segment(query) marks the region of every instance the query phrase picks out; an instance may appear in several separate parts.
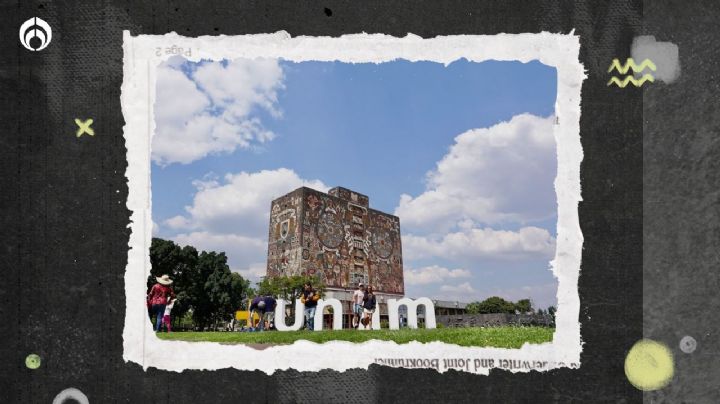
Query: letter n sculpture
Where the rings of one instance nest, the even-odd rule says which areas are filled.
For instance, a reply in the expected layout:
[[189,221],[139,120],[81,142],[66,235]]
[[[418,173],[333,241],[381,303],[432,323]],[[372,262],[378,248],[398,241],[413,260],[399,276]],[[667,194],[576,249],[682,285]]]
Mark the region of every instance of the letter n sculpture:
[[275,326],[278,331],[296,331],[302,328],[304,321],[304,305],[298,298],[295,303],[295,318],[294,322],[290,327],[286,323],[286,301],[282,299],[278,299],[275,311]]

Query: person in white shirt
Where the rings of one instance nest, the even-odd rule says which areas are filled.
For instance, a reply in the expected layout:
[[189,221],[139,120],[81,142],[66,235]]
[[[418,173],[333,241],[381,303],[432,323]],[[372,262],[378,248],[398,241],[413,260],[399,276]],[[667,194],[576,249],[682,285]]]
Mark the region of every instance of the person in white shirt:
[[174,299],[170,300],[169,298],[169,302],[165,307],[164,315],[162,321],[162,325],[165,325],[167,332],[171,332],[171,311],[177,299]]
[[352,297],[353,311],[352,328],[358,328],[360,321],[361,316],[363,312],[363,301],[365,293],[365,287],[363,283],[360,283],[357,290],[354,293]]

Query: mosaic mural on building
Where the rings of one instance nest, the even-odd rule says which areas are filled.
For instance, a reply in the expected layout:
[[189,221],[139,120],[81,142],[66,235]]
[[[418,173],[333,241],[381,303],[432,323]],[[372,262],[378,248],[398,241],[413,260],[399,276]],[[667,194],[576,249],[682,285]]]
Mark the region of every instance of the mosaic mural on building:
[[373,286],[377,292],[404,295],[402,254],[399,218],[370,208],[368,197],[345,188],[337,187],[326,193],[303,187],[273,201],[271,209],[267,272],[268,276],[306,274],[320,277],[329,289],[343,289],[354,288],[361,282]]
[[267,276],[288,275],[301,274],[302,249],[300,242],[300,232],[298,220],[302,198],[302,193],[298,190],[272,201],[270,218],[267,269]]

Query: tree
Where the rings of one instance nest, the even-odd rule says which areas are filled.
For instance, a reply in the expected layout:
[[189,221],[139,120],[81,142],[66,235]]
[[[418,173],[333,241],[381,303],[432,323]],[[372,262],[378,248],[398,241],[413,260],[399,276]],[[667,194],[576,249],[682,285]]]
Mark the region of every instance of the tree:
[[[305,283],[310,282],[315,290],[322,296],[324,296],[325,286],[320,278],[306,275],[294,275],[290,276],[265,277],[257,284],[257,295],[270,295],[287,302],[294,303],[295,299],[299,299],[304,288]],[[288,304],[289,316],[294,316],[294,304]]]
[[555,319],[556,307],[554,306],[549,306],[547,310],[547,312],[551,317],[551,325],[554,326],[555,326]]
[[497,296],[493,296],[488,298],[481,302],[472,302],[466,306],[466,311],[470,314],[475,314],[482,313],[480,314],[493,313],[515,313],[516,308],[515,304]]
[[193,291],[193,321],[202,328],[219,321],[226,320],[240,305],[245,296],[242,289],[243,283],[239,274],[233,276],[227,263],[227,258],[224,252],[207,252],[203,251],[199,256]]
[[468,304],[465,311],[469,314],[503,313],[513,314],[517,312],[524,313],[531,312],[533,309],[531,299],[522,299],[514,303],[512,302],[496,296],[492,296],[480,302],[476,301]]
[[193,246],[180,247],[172,241],[154,238],[151,244],[150,254],[152,267],[150,276],[148,280],[148,288],[156,282],[155,277],[167,274],[173,279],[173,287],[178,299],[173,309],[173,317],[180,318],[191,311],[194,324],[203,328],[218,321],[226,320],[242,305],[251,290],[249,281],[243,278],[240,274],[231,272],[225,254],[212,251],[199,254]]
[[265,277],[257,284],[257,295],[270,295],[289,302],[293,302],[301,296],[305,283],[310,282],[317,291],[323,296],[324,294],[325,286],[319,278],[305,275],[294,275],[290,276]]
[[250,286],[250,281],[245,279],[238,273],[232,272],[231,275],[231,304],[234,310],[244,308],[244,306],[248,296],[252,296],[254,294],[254,290]]
[[466,307],[466,313],[471,314],[479,314],[480,312],[480,302],[475,301],[477,302],[472,302],[467,304]]
[[151,243],[150,254],[151,268],[147,283],[148,291],[156,282],[156,278],[165,274],[169,275],[174,282],[172,286],[178,299],[173,308],[173,316],[180,318],[190,309],[192,302],[191,298],[193,285],[198,258],[197,250],[193,246],[180,247],[172,241],[158,238],[153,238]]
[[527,313],[532,311],[532,305],[530,301],[530,299],[524,299],[517,301],[515,304],[515,308],[518,312],[523,313]]

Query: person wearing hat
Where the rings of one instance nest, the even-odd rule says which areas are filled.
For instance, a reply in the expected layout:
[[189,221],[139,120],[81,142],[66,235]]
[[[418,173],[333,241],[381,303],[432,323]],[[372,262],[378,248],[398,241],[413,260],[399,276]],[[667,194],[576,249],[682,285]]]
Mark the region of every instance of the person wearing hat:
[[363,312],[363,301],[365,293],[365,287],[363,283],[359,283],[358,289],[354,291],[352,298],[352,303],[353,307],[352,312],[353,312],[352,325],[353,328],[358,328],[360,323],[361,316]]
[[173,282],[167,274],[160,277],[156,277],[157,284],[153,285],[147,297],[147,303],[150,308],[151,316],[156,317],[155,331],[157,332],[161,331],[163,317],[165,312],[165,308],[169,301],[175,298],[175,294],[171,286]]

